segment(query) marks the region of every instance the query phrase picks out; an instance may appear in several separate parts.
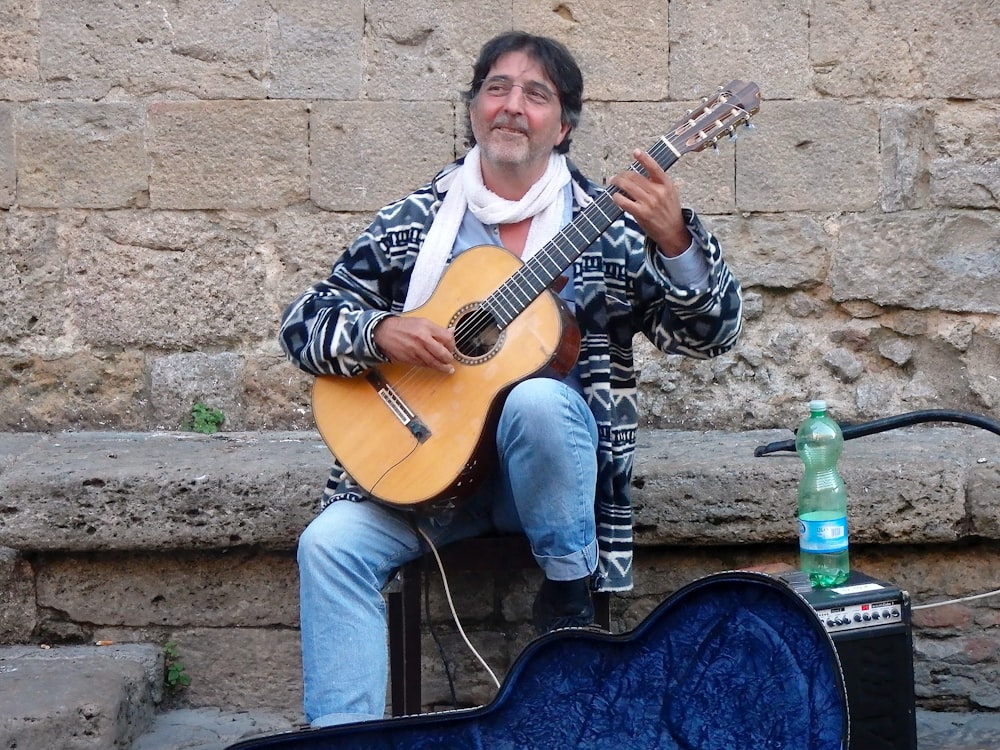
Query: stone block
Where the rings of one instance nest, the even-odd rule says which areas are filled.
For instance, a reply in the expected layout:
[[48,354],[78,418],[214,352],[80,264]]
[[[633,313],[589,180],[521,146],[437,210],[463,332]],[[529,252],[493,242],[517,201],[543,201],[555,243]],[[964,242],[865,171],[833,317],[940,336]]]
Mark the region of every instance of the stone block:
[[824,282],[832,253],[833,238],[814,218],[803,214],[771,214],[745,217],[733,216],[712,217],[708,223],[721,242],[728,261],[744,289],[757,286],[781,289],[808,289]]
[[882,115],[883,209],[889,211],[933,208],[996,208],[1000,199],[1000,173],[995,155],[1000,151],[1000,116],[994,108],[971,102],[952,102],[933,107],[926,105],[897,105],[884,107]]
[[996,107],[981,103],[957,102],[942,107],[934,121],[935,154],[929,166],[929,191],[932,205],[942,207],[995,209],[1000,207],[1000,114]]
[[38,77],[38,27],[37,0],[8,0],[3,7],[3,23],[0,27],[0,99],[8,98],[4,95],[3,81],[35,81]]
[[[753,431],[738,434],[668,430],[640,436],[633,477],[634,520],[636,543],[643,546],[672,545],[794,543],[797,483],[801,475],[801,463],[793,452],[777,452],[761,457],[754,456],[755,447],[790,438],[789,432]],[[972,462],[969,452],[987,438],[960,428],[938,428],[932,432],[897,430],[847,442],[839,465],[847,487],[852,542],[885,544],[951,542],[963,537],[966,533],[965,487]],[[959,436],[969,436],[969,444],[955,447]],[[890,455],[894,472],[886,473],[884,465]]]
[[[579,142],[572,143],[570,158],[579,163],[587,176],[601,184],[633,163],[632,152],[636,149],[663,151],[661,138],[683,119],[687,110],[695,106],[697,102],[677,103],[588,103],[584,107],[584,124],[580,131]],[[705,151],[684,151],[686,136],[674,136],[683,155],[669,170],[670,177],[676,183],[684,205],[694,207],[701,213],[727,213],[735,209],[734,180],[735,151],[729,143],[723,143],[718,154],[710,148]],[[661,163],[669,165],[672,160],[663,155]]]
[[144,357],[139,353],[80,352],[61,356],[16,355],[0,356],[0,429],[43,431],[54,426],[62,427],[100,425],[137,429],[149,422]]
[[26,207],[55,208],[111,208],[142,207],[148,204],[149,171],[145,140],[145,113],[142,107],[132,103],[40,102],[21,107],[17,119],[17,192],[19,204]]
[[[0,546],[46,550],[123,550],[214,549],[257,545],[264,549],[290,550],[318,509],[318,499],[332,460],[327,449],[313,434],[270,433],[265,437],[230,433],[208,436],[191,433],[60,433],[30,443],[33,449],[19,456],[0,477]],[[242,456],[234,463],[232,453]]]
[[30,639],[38,620],[34,570],[32,564],[13,549],[0,546],[0,643],[22,643]]
[[879,161],[878,110],[873,105],[848,103],[837,101],[765,101],[755,119],[756,129],[749,147],[737,149],[736,174],[737,204],[741,210],[766,212],[813,211],[864,211],[875,207],[879,196]]
[[159,429],[192,429],[192,406],[199,403],[209,408],[221,411],[226,421],[218,428],[228,431],[242,421],[237,415],[241,408],[239,386],[242,380],[244,360],[240,355],[230,352],[215,354],[194,352],[174,354],[156,358],[150,366],[151,404],[154,419]]
[[[490,676],[453,628],[439,627],[436,632],[436,640],[429,635],[423,635],[421,647],[422,682],[421,697],[425,711],[441,711],[485,705],[496,696],[497,690]],[[500,631],[495,627],[469,626],[467,636],[501,683],[517,656],[534,635],[531,629],[523,623]]]
[[[0,209],[6,209],[11,207],[15,201],[16,171],[16,162],[14,136],[14,107],[7,103],[0,103]],[[4,47],[0,42],[0,50]],[[4,32],[0,31],[0,37]]]
[[66,620],[86,623],[92,629],[124,628],[138,630],[161,627],[182,628],[277,627],[296,627],[298,623],[298,579],[294,556],[290,553],[277,554],[241,548],[223,554],[179,551],[162,554],[140,552],[126,557],[120,554],[88,556],[42,556],[37,571],[38,605],[56,611]]
[[[438,3],[428,0],[403,4],[389,0],[369,0],[364,4],[365,34],[363,81],[364,99],[386,101],[457,102],[471,80],[472,68],[482,44],[494,36],[512,28],[511,3],[500,0],[485,0],[475,3],[451,3],[446,14]],[[395,133],[407,135],[407,154],[401,154],[400,142],[392,143],[391,155],[399,154],[399,162],[404,163],[413,155],[424,151],[420,140],[410,148],[409,139],[434,126],[425,123],[415,128],[412,121],[404,117]]]
[[373,215],[369,212],[351,213],[320,210],[313,207],[293,207],[269,217],[267,225],[271,231],[261,234],[257,240],[273,257],[272,263],[281,271],[273,273],[266,290],[269,303],[279,314],[296,298],[314,283],[328,276],[334,263],[342,253],[370,223]]
[[970,521],[974,532],[987,538],[996,538],[1000,532],[1000,509],[996,500],[1000,495],[1000,463],[996,458],[1000,444],[1000,435],[995,440],[992,451],[985,450],[990,446],[985,445],[972,470],[968,489]]
[[920,105],[892,105],[884,108],[881,117],[881,149],[883,172],[882,209],[887,212],[914,209],[928,208],[929,190],[929,165],[933,156],[933,113],[928,107]]
[[609,4],[600,0],[582,0],[571,5],[566,3],[539,3],[528,0],[515,0],[514,5],[514,27],[557,39],[566,45],[577,61],[584,77],[584,95],[588,102],[603,101],[662,101],[667,99],[670,81],[668,51],[668,14],[666,5],[630,0]]
[[275,20],[266,27],[271,47],[269,68],[263,81],[269,83],[269,98],[326,99],[356,99],[360,97],[362,70],[364,55],[363,35],[365,24],[364,3],[360,0],[333,0],[321,3],[282,3],[273,9]]
[[0,214],[0,341],[15,342],[27,334],[46,339],[58,338],[62,333],[65,322],[65,311],[69,301],[65,284],[64,272],[66,255],[58,240],[58,220],[53,214],[45,212],[32,212],[17,209]]
[[256,209],[279,208],[308,199],[309,151],[309,117],[307,104],[295,101],[236,101],[174,102],[158,101],[149,106],[150,205],[157,209]]
[[[986,327],[976,333],[962,357],[961,361],[966,370],[970,392],[975,394],[977,402],[992,415],[1000,403],[1000,381],[997,377],[995,362],[1000,361],[1000,339],[996,326],[991,329]],[[956,351],[962,351],[957,346]],[[947,345],[954,345],[947,341]]]
[[[810,14],[807,8],[799,4],[770,0],[749,4],[726,0],[720,3],[704,4],[671,4],[669,11],[670,98],[683,99],[709,95],[714,87],[725,84],[732,79],[755,80],[767,100],[791,99],[807,95],[811,87],[809,34]],[[658,45],[666,49],[669,41],[662,37]]]
[[1000,219],[985,212],[941,211],[919,211],[873,216],[848,217],[844,220],[830,270],[830,284],[834,300],[867,300],[884,307],[895,306],[911,309],[935,309],[960,312],[997,313],[1000,309],[995,282],[1000,269],[1000,255],[996,251],[1000,237]]
[[187,705],[225,707],[229,710],[259,710],[276,712],[295,722],[302,720],[301,663],[299,635],[298,630],[242,627],[238,628],[195,628],[175,631],[171,636],[191,683],[183,691],[183,698]]
[[267,221],[251,219],[236,214],[218,215],[189,211],[123,211],[92,214],[85,223],[64,226],[61,239],[69,256],[70,303],[69,312],[74,321],[77,343],[102,347],[134,347],[170,351],[214,346],[220,340],[257,340],[276,329],[277,311],[265,303],[270,261],[268,249],[256,241]]
[[53,82],[52,88],[67,97],[99,98],[118,88],[137,97],[177,91],[204,98],[231,98],[262,99],[267,95],[278,18],[271,4],[257,0],[243,0],[213,6],[209,9],[199,3],[183,2],[166,5],[136,3],[120,6],[96,4],[83,0],[70,0],[58,3],[41,3],[38,19],[42,78]]
[[[816,73],[815,84],[822,93],[839,97],[872,96],[903,99],[924,98],[957,99],[994,98],[1000,95],[1000,82],[995,74],[995,61],[1000,50],[1000,42],[991,24],[983,22],[984,5],[978,0],[962,0],[946,5],[930,0],[918,0],[901,5],[890,4],[873,6],[865,0],[833,0],[815,6],[810,14],[809,35],[810,61]],[[864,22],[851,22],[846,19],[864,19]]]
[[314,378],[293,366],[281,355],[276,353],[247,358],[240,387],[243,401],[242,423],[231,423],[231,429],[253,429],[312,430],[315,425],[312,409],[311,395]]
[[[337,211],[374,211],[428,182],[443,167],[456,157],[453,104],[440,101],[364,102],[341,102],[323,101],[313,107],[310,132],[312,166],[311,195],[313,202],[322,208]],[[404,144],[400,137],[401,133],[408,134]]]

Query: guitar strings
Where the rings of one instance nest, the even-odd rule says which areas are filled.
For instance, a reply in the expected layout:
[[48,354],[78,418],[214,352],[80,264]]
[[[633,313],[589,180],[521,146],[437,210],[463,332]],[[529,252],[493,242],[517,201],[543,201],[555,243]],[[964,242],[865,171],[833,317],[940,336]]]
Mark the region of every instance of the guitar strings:
[[[583,249],[596,240],[605,229],[624,213],[612,200],[612,196],[621,190],[610,184],[598,197],[584,208],[576,219],[558,231],[554,237],[542,247],[531,262],[523,265],[483,301],[478,308],[460,320],[455,328],[455,347],[457,353],[465,353],[484,332],[495,326],[501,331],[507,327],[493,310],[498,307],[516,310],[516,293],[526,289],[520,280],[534,273],[536,282],[542,281],[531,264],[548,266],[563,271],[581,251],[570,238],[569,231],[576,231],[587,243]],[[415,365],[400,374],[393,387],[399,392],[411,386],[423,386],[441,374],[429,368]],[[671,158],[676,161],[672,150],[660,139],[648,151],[662,165],[661,159]],[[536,292],[529,286],[524,309],[548,287],[543,284]],[[587,222],[595,232],[592,238],[583,232],[578,226]],[[642,175],[646,172],[636,160],[628,168]],[[673,162],[668,162],[665,168],[669,168]],[[560,260],[567,261],[564,266]]]
[[[621,213],[610,197],[620,191],[614,186],[608,186],[577,218],[557,233],[532,261],[522,267],[486,299],[482,307],[463,321],[469,333],[455,332],[459,334],[456,342],[466,343],[498,320],[490,308],[494,306],[491,302],[508,303],[525,287],[519,285],[519,280],[534,273],[534,267],[546,262],[555,263],[561,272],[579,254],[568,237],[568,230],[577,230],[589,246]],[[747,120],[751,114],[741,106],[729,104],[729,92],[724,92],[710,106],[707,101],[696,118],[692,112],[684,123],[688,131],[697,126],[699,120],[714,114],[721,107],[726,107],[726,113],[718,115],[710,128],[703,128],[695,132],[702,142],[700,148],[712,143],[727,130],[723,116],[737,114],[728,128],[731,135],[736,125]],[[683,151],[694,150],[673,142],[673,138],[681,135],[682,125],[676,125],[673,133],[658,140],[647,152],[666,170],[670,168],[678,159]],[[547,285],[536,285],[529,289],[528,305]],[[597,233],[590,239],[578,226],[587,221]],[[606,222],[603,227],[590,220],[591,215],[599,211]],[[628,168],[645,176],[646,170],[635,160]],[[573,257],[559,246],[561,240],[566,241],[574,251]],[[604,211],[603,206],[609,203],[613,216]],[[707,131],[714,128],[714,136],[710,139]],[[536,275],[536,282],[544,281]],[[555,255],[558,249],[562,257]]]

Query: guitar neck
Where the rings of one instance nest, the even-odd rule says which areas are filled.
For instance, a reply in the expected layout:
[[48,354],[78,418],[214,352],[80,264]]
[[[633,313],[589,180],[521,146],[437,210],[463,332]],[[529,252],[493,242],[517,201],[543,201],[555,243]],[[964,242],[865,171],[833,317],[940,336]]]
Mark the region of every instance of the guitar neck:
[[[552,285],[559,276],[624,213],[611,197],[620,190],[613,186],[609,186],[564,227],[515,273],[484,301],[484,307],[488,309],[501,329],[507,327],[531,302]],[[679,159],[679,153],[664,136],[648,152],[665,171]],[[629,169],[645,175],[647,171],[637,162],[633,162]]]
[[[603,192],[483,302],[483,306],[500,328],[505,328],[558,278],[563,271],[609,228],[623,213],[611,197],[619,190],[611,185]],[[751,115],[757,112],[761,98],[759,89],[755,83],[733,80],[710,99],[706,98],[698,109],[691,110],[649,149],[648,154],[666,171],[684,154],[702,150],[727,134],[734,139],[736,125],[747,124]],[[644,175],[646,171],[637,161],[629,169]]]

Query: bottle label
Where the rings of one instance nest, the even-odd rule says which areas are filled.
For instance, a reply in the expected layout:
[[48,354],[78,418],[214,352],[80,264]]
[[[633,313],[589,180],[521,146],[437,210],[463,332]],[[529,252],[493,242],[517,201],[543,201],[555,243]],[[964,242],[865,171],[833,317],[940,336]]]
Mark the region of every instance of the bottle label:
[[846,515],[832,518],[811,519],[807,516],[801,516],[799,520],[799,542],[801,551],[815,553],[833,553],[842,552],[848,549],[848,532]]

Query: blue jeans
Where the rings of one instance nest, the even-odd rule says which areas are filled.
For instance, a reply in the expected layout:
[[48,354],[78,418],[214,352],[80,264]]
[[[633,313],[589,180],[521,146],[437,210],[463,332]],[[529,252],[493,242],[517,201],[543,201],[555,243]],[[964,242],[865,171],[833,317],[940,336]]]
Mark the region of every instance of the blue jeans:
[[[299,540],[300,613],[305,715],[313,727],[380,718],[384,716],[388,666],[383,589],[399,567],[428,551],[411,525],[414,515],[374,502],[333,502],[307,526]],[[419,515],[419,525],[437,546],[490,531],[526,533],[539,567],[553,580],[576,580],[590,575],[596,569],[598,556],[594,510],[596,475],[597,428],[592,414],[579,393],[559,381],[540,378],[520,382],[506,398],[497,432],[499,468],[448,520]]]

